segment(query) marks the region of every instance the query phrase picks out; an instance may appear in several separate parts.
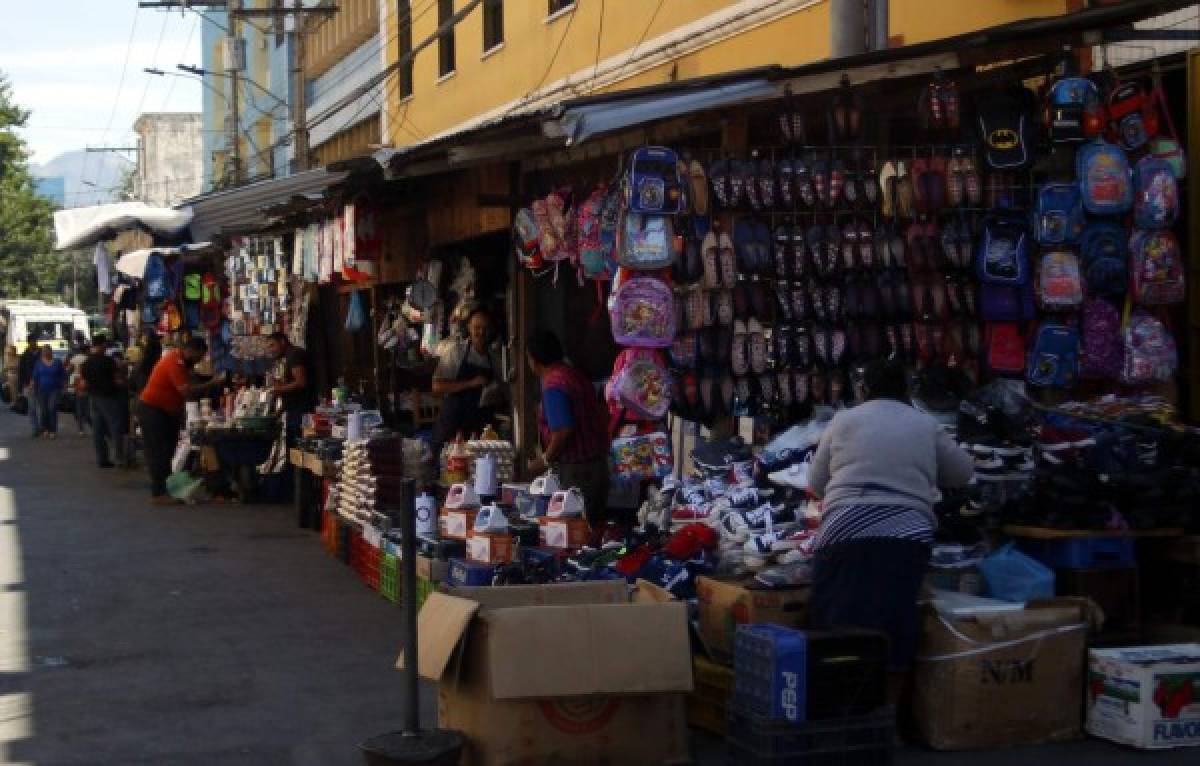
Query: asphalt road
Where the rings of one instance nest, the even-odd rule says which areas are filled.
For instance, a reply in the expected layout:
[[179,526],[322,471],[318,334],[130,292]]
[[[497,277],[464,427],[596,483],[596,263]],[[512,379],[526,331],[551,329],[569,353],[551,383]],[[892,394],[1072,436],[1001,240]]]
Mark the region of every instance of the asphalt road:
[[[94,468],[89,439],[78,438],[68,426],[56,442],[29,440],[26,419],[9,414],[0,409],[0,762],[7,764],[117,764],[333,766],[362,763],[356,746],[363,738],[398,728],[401,712],[400,677],[392,668],[399,647],[400,611],[361,585],[347,568],[326,555],[314,534],[297,528],[290,510],[276,507],[221,506],[152,508],[144,473]],[[1200,763],[1200,749],[1144,754],[1091,739],[1064,745],[964,754],[908,749],[898,754],[898,764],[997,766],[1010,764],[1103,765]],[[725,763],[722,743],[697,734],[693,746],[699,764]],[[424,720],[433,722],[432,689],[425,686]]]

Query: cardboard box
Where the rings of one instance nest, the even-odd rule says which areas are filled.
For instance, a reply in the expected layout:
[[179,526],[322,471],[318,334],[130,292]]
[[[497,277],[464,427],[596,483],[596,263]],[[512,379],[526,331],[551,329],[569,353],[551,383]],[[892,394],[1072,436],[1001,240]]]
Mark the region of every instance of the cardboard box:
[[544,517],[538,517],[541,546],[564,549],[582,547],[588,543],[590,536],[590,528],[584,518],[552,518]]
[[1089,668],[1087,730],[1090,734],[1143,749],[1156,749],[1200,745],[1200,643],[1092,650],[1089,655]]
[[440,583],[448,580],[449,564],[447,561],[439,560],[428,556],[418,555],[416,559],[416,572],[418,576],[434,583]]
[[469,534],[474,528],[475,520],[479,509],[450,510],[442,509],[439,516],[440,533],[442,537],[461,540],[466,540]]
[[770,623],[793,627],[802,627],[806,619],[810,589],[806,587],[777,589],[757,589],[749,587],[755,580],[725,581],[699,576],[696,584],[698,604],[698,633],[707,651],[713,656],[727,658],[732,656],[736,629],[738,624]]
[[512,535],[508,533],[478,532],[471,530],[468,534],[466,551],[468,560],[482,563],[495,564],[507,564],[513,561],[514,547]]
[[551,585],[453,589],[430,595],[418,618],[420,676],[439,683],[439,725],[462,731],[469,738],[463,764],[591,763],[652,764],[687,762],[688,753],[683,694],[692,688],[691,656],[688,640],[686,606],[680,602],[629,603],[627,586],[622,581]]
[[914,711],[919,730],[926,741],[935,749],[956,750],[1042,743],[1075,739],[1081,735],[1083,671],[1087,630],[1098,620],[1094,605],[1079,599],[1051,599],[1030,604],[1024,609],[959,617],[945,616],[929,608],[923,618],[923,632],[916,665]]

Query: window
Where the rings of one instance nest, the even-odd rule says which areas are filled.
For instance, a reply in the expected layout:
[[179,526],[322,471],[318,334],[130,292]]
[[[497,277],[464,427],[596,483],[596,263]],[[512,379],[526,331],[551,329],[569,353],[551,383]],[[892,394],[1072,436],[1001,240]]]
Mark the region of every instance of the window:
[[503,7],[503,0],[483,0],[483,51],[486,52],[491,50],[504,42]]
[[[438,42],[439,64],[439,76],[444,77],[454,72],[456,68],[455,59],[455,32],[452,27],[439,36]],[[438,0],[438,18],[439,28],[449,22],[454,13],[453,0]]]
[[548,8],[547,15],[551,16],[572,6],[575,4],[575,0],[548,0]]
[[[402,58],[412,52],[412,31],[411,4],[410,0],[399,0],[397,10],[397,23],[398,57]],[[411,96],[413,92],[413,64],[411,59],[400,65],[398,70],[399,86],[398,94],[401,99]]]

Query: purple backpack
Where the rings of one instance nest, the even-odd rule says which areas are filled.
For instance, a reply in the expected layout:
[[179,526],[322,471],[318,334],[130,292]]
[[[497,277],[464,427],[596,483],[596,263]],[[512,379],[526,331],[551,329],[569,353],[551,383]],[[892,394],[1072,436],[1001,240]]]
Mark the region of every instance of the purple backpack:
[[1081,377],[1092,379],[1115,380],[1121,375],[1124,363],[1124,349],[1121,334],[1121,318],[1118,309],[1110,302],[1101,298],[1090,298],[1084,302],[1081,314],[1081,333],[1082,337],[1080,373]]
[[1178,366],[1177,346],[1171,335],[1160,321],[1145,311],[1136,310],[1124,330],[1124,362],[1120,378],[1122,384],[1136,386],[1151,385],[1169,381],[1174,375]]
[[611,297],[609,311],[611,328],[615,342],[620,345],[647,348],[666,348],[672,345],[676,331],[676,314],[675,299],[670,287],[661,279],[650,276],[633,276],[622,282],[616,289]]
[[1137,227],[1143,229],[1161,229],[1168,228],[1174,224],[1178,216],[1180,203],[1178,185],[1172,166],[1167,161],[1149,155],[1136,163],[1133,176],[1134,198],[1134,222]]

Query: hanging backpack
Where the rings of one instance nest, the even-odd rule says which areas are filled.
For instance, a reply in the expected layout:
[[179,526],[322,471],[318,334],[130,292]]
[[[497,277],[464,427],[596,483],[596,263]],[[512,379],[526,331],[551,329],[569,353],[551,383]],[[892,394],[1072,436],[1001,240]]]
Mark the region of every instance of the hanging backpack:
[[1034,235],[1038,242],[1044,244],[1072,244],[1078,242],[1084,226],[1085,220],[1082,200],[1078,185],[1073,183],[1054,183],[1041,186],[1038,190],[1032,220]]
[[1172,167],[1167,161],[1147,155],[1136,163],[1133,174],[1134,206],[1134,226],[1143,229],[1162,229],[1171,227],[1178,218],[1180,202],[1178,184]]
[[1120,312],[1112,303],[1105,299],[1093,297],[1085,301],[1081,314],[1080,377],[1089,379],[1116,380],[1122,371],[1124,358]]
[[530,208],[522,208],[516,213],[512,234],[514,247],[519,264],[527,268],[536,270],[544,267],[544,261],[541,255],[540,245],[541,241],[541,231],[533,212]]
[[183,296],[184,300],[192,302],[198,302],[201,298],[201,283],[202,277],[200,273],[195,272],[185,274],[183,282]]
[[1033,160],[1034,112],[1035,97],[1029,90],[1021,86],[1014,86],[980,97],[977,103],[978,128],[987,163],[991,168],[999,170],[1012,170],[1026,167]]
[[1079,334],[1076,328],[1056,323],[1046,322],[1039,326],[1035,334],[1026,372],[1026,379],[1033,386],[1042,387],[1071,388],[1079,375]]
[[552,192],[543,199],[533,202],[532,211],[540,233],[540,242],[539,247],[542,259],[548,263],[576,260],[577,254],[574,247],[573,227],[570,222],[564,196],[557,192]]
[[1128,162],[1125,153],[1113,144],[1098,139],[1082,146],[1076,156],[1076,171],[1085,210],[1092,215],[1118,215],[1129,210],[1133,201],[1133,190]]
[[999,322],[986,324],[986,362],[989,370],[996,375],[1021,375],[1025,370],[1025,341],[1019,324],[1012,322]]
[[201,278],[201,286],[199,304],[199,312],[200,322],[210,330],[215,330],[220,326],[222,315],[222,298],[220,284],[213,273],[207,272]]
[[1022,285],[1029,281],[1028,231],[1025,222],[1017,216],[996,214],[988,217],[985,222],[977,256],[976,267],[977,276],[982,284],[1010,285]]
[[576,218],[577,246],[581,269],[585,278],[598,281],[609,281],[616,268],[613,258],[613,248],[611,243],[606,244],[601,235],[601,224],[605,205],[609,196],[606,185],[599,185],[578,208]]
[[1121,384],[1135,386],[1152,385],[1169,381],[1174,375],[1178,366],[1178,356],[1175,341],[1162,322],[1145,311],[1135,310],[1123,332],[1124,362],[1120,377]]
[[1146,145],[1158,132],[1158,118],[1154,111],[1152,104],[1141,84],[1135,81],[1120,82],[1110,93],[1107,108],[1110,129],[1115,141],[1128,151],[1136,151]]
[[1154,84],[1150,97],[1152,109],[1162,118],[1164,129],[1148,143],[1149,155],[1169,163],[1177,180],[1186,178],[1186,155],[1178,139],[1178,134],[1163,90],[1159,73],[1156,71],[1153,77]]
[[146,303],[160,304],[171,296],[171,283],[170,274],[164,260],[160,255],[152,253],[147,258],[143,275],[144,283],[144,298]]
[[611,328],[615,342],[620,345],[648,348],[666,348],[672,345],[676,329],[676,311],[674,294],[665,281],[653,276],[634,276],[623,279],[618,278],[619,284],[610,299],[609,311]]
[[638,270],[657,270],[670,267],[675,258],[674,237],[671,217],[656,215],[647,215],[626,211],[621,222],[619,241],[616,253],[617,263],[623,267]]
[[614,363],[613,371],[606,386],[605,395],[611,414],[643,420],[659,420],[667,414],[671,403],[672,379],[660,352],[645,348],[627,348],[620,353]]
[[654,146],[638,148],[632,155],[624,180],[626,209],[631,213],[661,215],[674,215],[681,212],[684,204],[683,181],[679,173],[679,161],[675,152],[669,148]]
[[1045,122],[1050,139],[1055,142],[1072,142],[1083,141],[1100,135],[1104,127],[1104,109],[1099,90],[1094,82],[1084,77],[1072,76],[1056,80],[1047,91],[1045,102]]
[[1072,250],[1048,250],[1040,256],[1036,287],[1036,293],[1039,306],[1046,311],[1071,311],[1082,305],[1084,297],[1084,287],[1079,258]]
[[1149,230],[1135,229],[1130,239],[1129,249],[1131,256],[1131,289],[1133,300],[1140,306],[1168,305],[1182,302],[1185,297],[1186,282],[1178,241],[1170,230]]
[[1113,221],[1090,221],[1081,236],[1081,265],[1087,292],[1092,295],[1119,299],[1125,295],[1129,282],[1128,257],[1128,235],[1123,227]]
[[984,284],[979,287],[979,310],[981,318],[988,322],[1024,322],[1034,319],[1036,315],[1035,289],[1032,280],[1022,285],[1010,285]]

